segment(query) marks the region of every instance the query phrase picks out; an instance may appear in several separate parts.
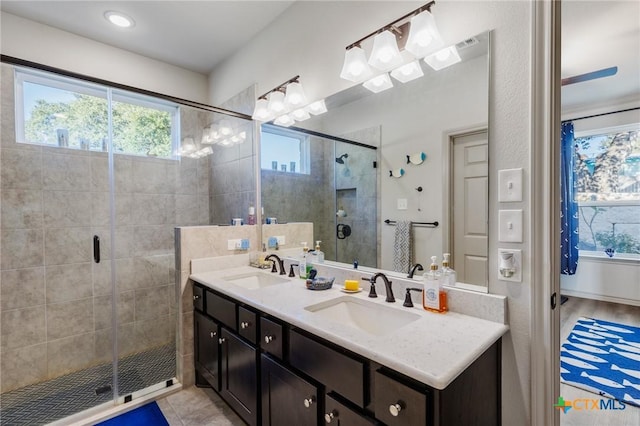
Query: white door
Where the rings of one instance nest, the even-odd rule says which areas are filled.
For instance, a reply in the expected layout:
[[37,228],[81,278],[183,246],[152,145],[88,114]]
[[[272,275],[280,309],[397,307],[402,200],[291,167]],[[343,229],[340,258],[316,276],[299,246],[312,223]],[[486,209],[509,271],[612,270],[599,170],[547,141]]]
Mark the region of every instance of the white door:
[[487,131],[477,133],[454,136],[452,140],[452,157],[451,173],[453,186],[451,199],[453,203],[452,209],[451,232],[453,244],[453,268],[457,274],[457,281],[482,286],[488,286],[488,154]]

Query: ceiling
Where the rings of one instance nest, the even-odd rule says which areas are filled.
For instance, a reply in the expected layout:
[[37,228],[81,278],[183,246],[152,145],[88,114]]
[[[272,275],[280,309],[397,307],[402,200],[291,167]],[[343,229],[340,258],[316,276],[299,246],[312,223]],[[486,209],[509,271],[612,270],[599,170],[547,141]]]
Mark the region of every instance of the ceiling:
[[[54,27],[91,39],[207,75],[214,67],[248,42],[280,15],[295,0],[281,1],[50,1],[9,1],[1,0],[0,7],[2,11]],[[103,17],[104,13],[110,10],[122,12],[135,19],[135,27],[128,29],[116,28]]]
[[618,72],[614,76],[563,86],[561,94],[563,113],[580,109],[606,107],[612,105],[618,105],[632,101],[636,103],[640,100],[640,1],[582,1],[570,0],[562,2],[562,78],[573,76],[614,66],[618,66]]
[[[201,73],[207,74],[218,64],[257,35],[295,1],[45,1],[2,1],[0,5],[1,10],[107,44]],[[562,74],[563,78],[618,65],[618,72],[615,76],[564,86],[562,90],[563,111],[622,103],[640,98],[640,1],[587,1],[565,0],[562,6]],[[118,10],[134,18],[136,25],[131,29],[118,29],[109,24],[102,16],[106,10]]]

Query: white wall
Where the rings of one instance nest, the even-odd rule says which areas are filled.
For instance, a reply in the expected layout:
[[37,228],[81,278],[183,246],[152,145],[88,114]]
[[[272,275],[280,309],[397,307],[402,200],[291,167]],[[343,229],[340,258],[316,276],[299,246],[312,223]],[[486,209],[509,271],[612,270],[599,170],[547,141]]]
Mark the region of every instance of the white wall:
[[[499,208],[514,208],[529,211],[530,184],[529,180],[531,103],[531,3],[526,1],[507,2],[497,1],[468,2],[440,0],[433,9],[438,25],[446,40],[454,42],[493,28],[490,128],[490,230],[490,292],[508,296],[510,332],[503,338],[503,425],[528,425],[530,417],[530,321],[531,305],[530,258],[530,219],[525,212],[524,244],[499,244],[503,247],[523,250],[523,283],[509,283],[497,280],[497,259],[492,254],[497,252],[497,217]],[[350,43],[419,6],[425,2],[317,2],[306,1],[295,3],[241,51],[213,71],[210,76],[210,99],[214,105],[256,82],[260,93],[266,92],[298,73],[309,97],[323,98],[349,87],[349,83],[339,78],[344,49]],[[525,168],[525,202],[498,205],[496,189],[498,169]]]
[[200,102],[207,102],[207,76],[139,55],[48,26],[1,11],[0,46],[2,54],[113,82],[172,96]]

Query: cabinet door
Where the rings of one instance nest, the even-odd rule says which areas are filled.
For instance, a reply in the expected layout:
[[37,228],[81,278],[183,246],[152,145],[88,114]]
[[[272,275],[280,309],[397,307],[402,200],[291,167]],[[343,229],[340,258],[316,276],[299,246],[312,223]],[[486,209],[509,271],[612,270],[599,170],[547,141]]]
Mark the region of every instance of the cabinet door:
[[197,312],[194,312],[194,347],[195,366],[197,370],[215,390],[220,390],[219,371],[219,348],[218,344],[219,332],[219,325],[212,320]]
[[275,362],[263,354],[261,359],[262,377],[262,421],[264,426],[303,426],[318,425],[318,391],[316,387]]
[[221,357],[221,395],[234,410],[250,425],[257,425],[258,382],[257,377],[257,350],[226,329],[222,328],[220,341]]

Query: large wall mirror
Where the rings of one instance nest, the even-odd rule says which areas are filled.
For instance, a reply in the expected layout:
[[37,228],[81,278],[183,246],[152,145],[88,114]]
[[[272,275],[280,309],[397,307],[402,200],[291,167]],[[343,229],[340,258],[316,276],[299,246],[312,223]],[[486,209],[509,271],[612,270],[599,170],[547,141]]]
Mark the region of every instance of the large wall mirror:
[[[488,269],[488,127],[490,64],[490,32],[485,32],[469,38],[457,44],[461,62],[436,72],[421,61],[424,76],[404,84],[394,80],[394,87],[375,94],[358,84],[325,100],[329,111],[286,129],[264,123],[261,134],[261,197],[265,217],[277,217],[279,222],[314,222],[314,239],[321,240],[326,259],[351,264],[356,258],[361,265],[392,271],[395,248],[395,222],[412,221],[413,262],[428,266],[431,255],[441,259],[444,252],[450,252],[460,282],[467,283],[481,291],[487,291]],[[438,221],[438,226],[427,225]]]

